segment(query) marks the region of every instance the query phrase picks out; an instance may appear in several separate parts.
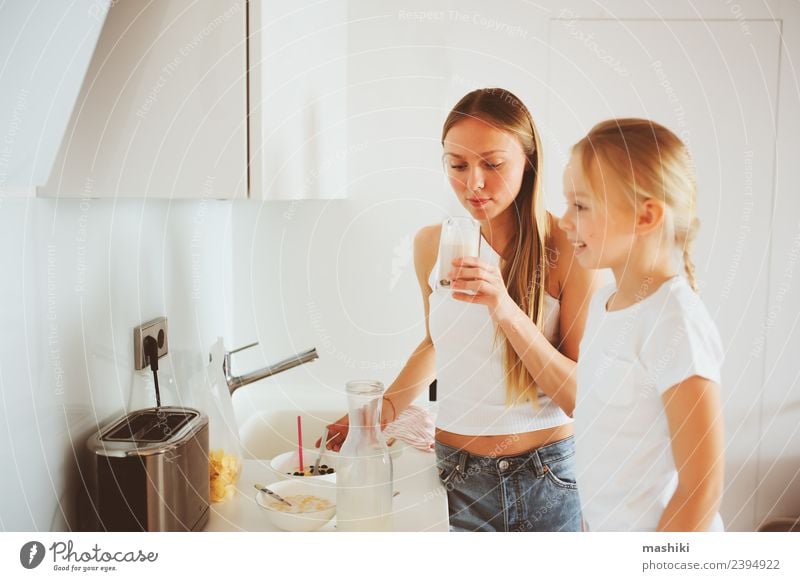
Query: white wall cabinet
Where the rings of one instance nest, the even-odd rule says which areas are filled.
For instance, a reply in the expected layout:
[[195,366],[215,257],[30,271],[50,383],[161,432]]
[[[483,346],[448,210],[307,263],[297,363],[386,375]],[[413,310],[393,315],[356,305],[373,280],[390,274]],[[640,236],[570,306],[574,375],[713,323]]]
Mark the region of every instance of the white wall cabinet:
[[47,184],[37,190],[37,195],[72,197],[111,197],[206,198],[227,199],[247,197],[247,189],[246,0],[172,0],[161,2],[126,0],[112,5]]
[[20,194],[29,195],[46,182],[75,104],[110,5],[110,0],[79,0],[67,3],[56,0],[45,0],[37,3],[19,2],[0,2],[0,86],[0,196]]
[[344,198],[347,184],[347,5],[344,1],[280,3],[261,0],[168,0],[158,3],[141,0],[113,3],[47,182],[36,191],[41,196],[70,197],[114,197],[199,198],[314,199]]
[[251,196],[257,199],[325,199],[346,197],[348,144],[347,135],[348,9],[345,0],[278,2],[267,0],[250,0],[250,156]]

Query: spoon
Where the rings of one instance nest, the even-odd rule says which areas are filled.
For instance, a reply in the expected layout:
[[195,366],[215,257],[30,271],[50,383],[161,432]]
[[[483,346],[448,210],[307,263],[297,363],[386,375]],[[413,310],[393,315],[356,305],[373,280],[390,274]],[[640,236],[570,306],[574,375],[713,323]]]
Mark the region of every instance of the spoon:
[[315,475],[319,475],[319,468],[321,460],[323,454],[326,449],[327,443],[327,439],[329,431],[327,425],[324,430],[324,433],[321,439],[321,443],[318,456],[317,457],[313,467],[312,472]]
[[257,490],[269,495],[279,501],[291,507],[293,505],[289,502],[280,496],[276,493],[267,488],[261,484],[256,483],[254,486]]

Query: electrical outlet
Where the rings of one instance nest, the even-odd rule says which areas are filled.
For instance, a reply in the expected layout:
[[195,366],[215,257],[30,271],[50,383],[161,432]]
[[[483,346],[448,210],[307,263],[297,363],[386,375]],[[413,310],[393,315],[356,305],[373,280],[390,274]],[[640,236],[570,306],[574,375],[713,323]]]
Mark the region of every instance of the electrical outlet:
[[134,352],[135,370],[141,370],[149,367],[146,357],[144,347],[144,339],[151,335],[157,341],[158,347],[158,355],[159,359],[168,354],[167,317],[159,317],[134,328]]

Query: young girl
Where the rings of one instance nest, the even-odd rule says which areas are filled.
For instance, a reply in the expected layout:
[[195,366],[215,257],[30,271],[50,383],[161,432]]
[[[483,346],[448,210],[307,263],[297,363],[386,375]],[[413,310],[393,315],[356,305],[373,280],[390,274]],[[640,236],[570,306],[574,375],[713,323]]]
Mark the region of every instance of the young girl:
[[[616,282],[594,294],[580,350],[575,417],[577,470],[583,514],[589,530],[701,531],[723,529],[717,512],[723,488],[723,434],[719,387],[723,353],[716,325],[695,292],[694,268],[690,255],[698,223],[695,213],[695,186],[691,162],[686,147],[671,131],[653,122],[639,119],[615,119],[598,124],[575,147],[564,177],[568,209],[559,224],[574,246],[579,264],[590,269],[611,268]],[[684,263],[685,278],[675,266],[676,258]]]
[[[427,334],[387,391],[382,411],[383,421],[391,422],[437,377],[439,410],[436,420],[436,454],[441,479],[447,489],[451,531],[567,531],[580,529],[580,509],[573,469],[574,449],[571,414],[574,404],[574,368],[588,301],[596,287],[594,274],[573,265],[573,249],[544,208],[540,186],[541,144],[529,112],[513,94],[501,89],[482,89],[465,95],[448,115],[442,134],[444,164],[452,189],[465,210],[481,224],[481,256],[454,259],[450,275],[454,291],[434,289],[441,224],[423,227],[415,238],[415,266],[423,300]],[[337,450],[347,432],[346,416],[328,427],[336,437],[331,446]]]

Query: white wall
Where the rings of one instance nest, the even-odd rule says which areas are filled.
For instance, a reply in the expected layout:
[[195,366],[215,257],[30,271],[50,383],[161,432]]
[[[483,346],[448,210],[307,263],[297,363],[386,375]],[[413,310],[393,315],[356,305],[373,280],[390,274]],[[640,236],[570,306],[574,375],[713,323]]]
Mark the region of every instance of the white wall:
[[[706,289],[703,297],[718,322],[729,355],[724,370],[728,468],[723,515],[732,530],[752,530],[768,517],[800,513],[798,433],[800,402],[796,363],[798,296],[793,281],[800,207],[796,197],[799,108],[796,78],[786,53],[780,58],[777,31],[781,25],[796,61],[800,31],[797,6],[787,2],[745,2],[702,5],[679,1],[655,8],[639,3],[613,2],[603,4],[579,0],[534,6],[529,3],[439,2],[354,2],[350,9],[349,63],[349,145],[346,151],[332,153],[349,164],[348,201],[279,203],[238,202],[234,208],[234,280],[245,283],[234,288],[234,332],[239,345],[259,337],[263,351],[253,354],[252,365],[316,345],[322,354],[317,363],[242,392],[236,411],[242,419],[264,409],[344,408],[344,381],[365,375],[390,383],[423,333],[422,308],[411,256],[411,237],[420,228],[457,209],[440,170],[440,127],[450,107],[467,91],[483,86],[505,86],[528,103],[546,140],[546,192],[549,208],[561,212],[560,174],[571,143],[594,122],[611,115],[649,115],[688,135],[700,167],[700,217],[703,225],[697,252],[699,275]],[[659,58],[687,113],[678,116],[674,100],[651,64]],[[604,49],[639,76],[623,78],[598,59],[597,50]],[[647,66],[646,93],[637,93],[641,66]],[[567,28],[563,8],[583,21]],[[696,20],[703,17],[715,20],[708,26]]]
[[202,366],[202,355],[217,336],[226,334],[225,286],[230,282],[228,232],[230,203],[204,201],[171,203],[167,201],[68,199],[0,199],[0,272],[0,314],[0,463],[5,470],[0,497],[0,530],[79,530],[77,514],[79,492],[85,489],[85,441],[92,432],[128,409],[153,404],[150,373],[133,371],[133,327],[158,316],[168,315],[171,354],[161,360],[159,377],[163,404],[189,399],[183,387],[190,374]]

